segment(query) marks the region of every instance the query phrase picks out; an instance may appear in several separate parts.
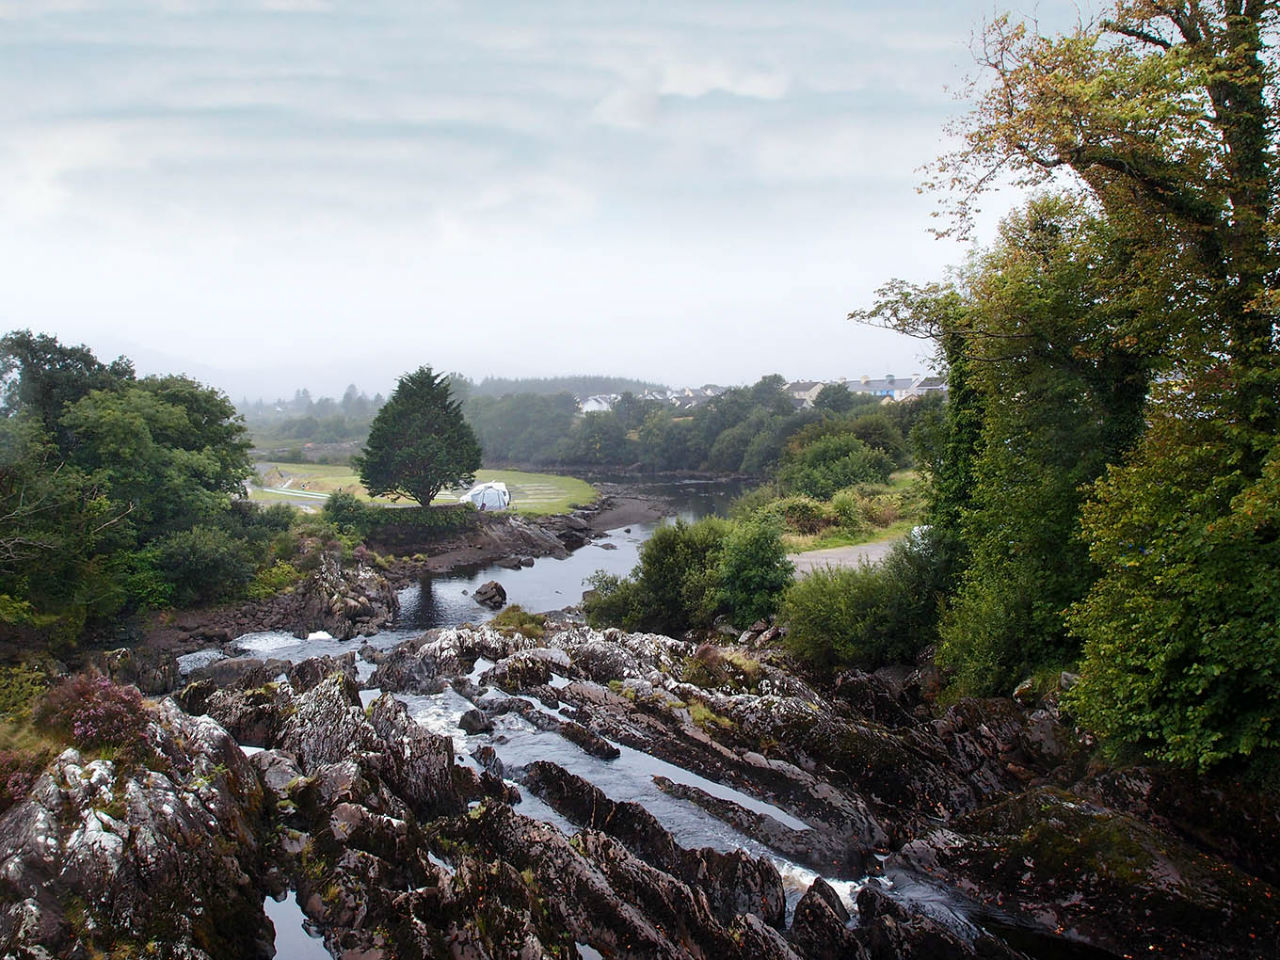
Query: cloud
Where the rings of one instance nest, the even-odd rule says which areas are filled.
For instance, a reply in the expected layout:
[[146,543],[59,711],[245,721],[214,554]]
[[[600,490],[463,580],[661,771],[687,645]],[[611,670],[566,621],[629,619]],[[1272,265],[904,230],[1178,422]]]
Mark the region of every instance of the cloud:
[[[232,366],[252,351],[259,365],[331,367],[333,355],[404,367],[426,360],[479,373],[599,367],[590,357],[607,355],[616,373],[717,367],[695,379],[759,376],[762,344],[782,324],[797,340],[764,349],[797,376],[821,373],[802,366],[858,297],[894,273],[938,267],[946,255],[926,238],[928,205],[914,194],[914,169],[935,155],[940,118],[954,109],[942,85],[957,79],[977,1],[966,9],[906,0],[894,6],[844,0],[690,0],[683,4],[411,0],[0,0],[0,261],[5,262],[7,319],[90,342],[126,327],[139,339],[215,366]],[[503,350],[478,354],[455,324],[480,319],[499,328]]]

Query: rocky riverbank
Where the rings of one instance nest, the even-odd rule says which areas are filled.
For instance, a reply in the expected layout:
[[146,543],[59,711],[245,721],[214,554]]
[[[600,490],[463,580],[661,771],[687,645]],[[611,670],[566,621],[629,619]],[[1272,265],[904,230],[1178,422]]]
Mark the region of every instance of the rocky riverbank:
[[183,653],[222,644],[250,632],[280,631],[303,637],[320,630],[342,640],[375,634],[392,623],[400,610],[396,591],[430,574],[446,573],[461,568],[490,564],[512,568],[530,565],[539,557],[563,558],[610,530],[636,523],[654,522],[669,513],[669,508],[654,499],[619,492],[571,513],[528,519],[509,513],[480,514],[475,529],[451,538],[419,544],[411,555],[380,558],[376,564],[368,553],[344,564],[331,554],[321,555],[319,564],[297,586],[268,599],[156,615],[113,638],[117,642],[137,643],[157,651]]
[[[935,705],[932,668],[808,679],[790,670],[770,631],[749,633],[728,649],[561,624],[538,641],[485,628],[434,631],[385,652],[367,646],[336,659],[250,664],[207,674],[149,708],[146,762],[92,760],[68,750],[0,822],[0,873],[8,895],[0,919],[0,953],[6,956],[84,956],[159,943],[170,956],[269,956],[261,896],[290,888],[334,955],[346,957],[972,957],[1271,957],[1280,953],[1280,812],[1274,798],[1150,769],[1098,767],[1059,709],[1057,695]],[[683,843],[669,810],[679,808],[740,839],[709,846]],[[642,803],[614,794],[609,772],[625,770],[650,783]],[[243,757],[231,738],[258,751]],[[176,889],[191,891],[179,912]]]

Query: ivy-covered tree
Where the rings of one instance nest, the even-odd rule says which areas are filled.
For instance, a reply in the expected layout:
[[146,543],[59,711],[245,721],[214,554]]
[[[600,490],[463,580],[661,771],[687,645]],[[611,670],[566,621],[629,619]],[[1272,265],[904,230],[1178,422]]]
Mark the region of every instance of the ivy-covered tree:
[[354,460],[362,482],[371,495],[407,496],[426,507],[444,487],[470,484],[481,464],[481,449],[471,428],[464,420],[460,405],[452,396],[448,377],[434,373],[428,365],[401,377],[391,396],[375,418],[363,454]]
[[1084,534],[1101,575],[1067,619],[1085,645],[1084,676],[1073,697],[1079,714],[1110,741],[1179,763],[1204,767],[1224,762],[1274,767],[1280,752],[1275,704],[1280,698],[1280,640],[1269,585],[1280,581],[1275,471],[1280,452],[1280,360],[1277,314],[1280,249],[1273,238],[1280,178],[1276,146],[1275,0],[1120,0],[1107,18],[1063,36],[1041,37],[1026,25],[998,19],[984,35],[984,60],[993,82],[965,127],[965,146],[941,165],[961,215],[1001,170],[1035,183],[1064,172],[1087,190],[1133,258],[1131,301],[1138,315],[1133,334],[1157,360],[1142,436],[1132,453],[1097,485],[1084,512]]

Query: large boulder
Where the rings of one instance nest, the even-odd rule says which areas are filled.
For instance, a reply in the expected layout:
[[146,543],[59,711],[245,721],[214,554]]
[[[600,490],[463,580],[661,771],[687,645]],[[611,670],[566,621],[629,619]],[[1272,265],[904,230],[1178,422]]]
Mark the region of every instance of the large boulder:
[[271,956],[272,930],[262,911],[263,852],[268,832],[262,784],[233,739],[209,717],[188,717],[169,699],[150,709],[139,760],[88,760],[74,749],[65,750],[35,784],[28,798],[0,816],[0,885],[6,890],[0,908],[0,941],[9,957],[139,955],[141,944],[162,943],[169,955],[194,960]]
[[1042,787],[1008,798],[907,843],[890,862],[973,892],[980,901],[1001,905],[1023,925],[1051,937],[1064,930],[1073,939],[1119,956],[1160,954],[1212,958],[1259,958],[1280,956],[1280,890],[1128,814],[1092,804],[1056,788]]

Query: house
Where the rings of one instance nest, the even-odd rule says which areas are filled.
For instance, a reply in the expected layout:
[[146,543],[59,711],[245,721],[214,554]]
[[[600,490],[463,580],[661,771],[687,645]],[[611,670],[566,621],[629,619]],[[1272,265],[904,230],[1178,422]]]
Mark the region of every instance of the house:
[[821,381],[796,381],[785,385],[784,390],[794,401],[799,401],[798,407],[811,408],[818,394],[826,384]]

